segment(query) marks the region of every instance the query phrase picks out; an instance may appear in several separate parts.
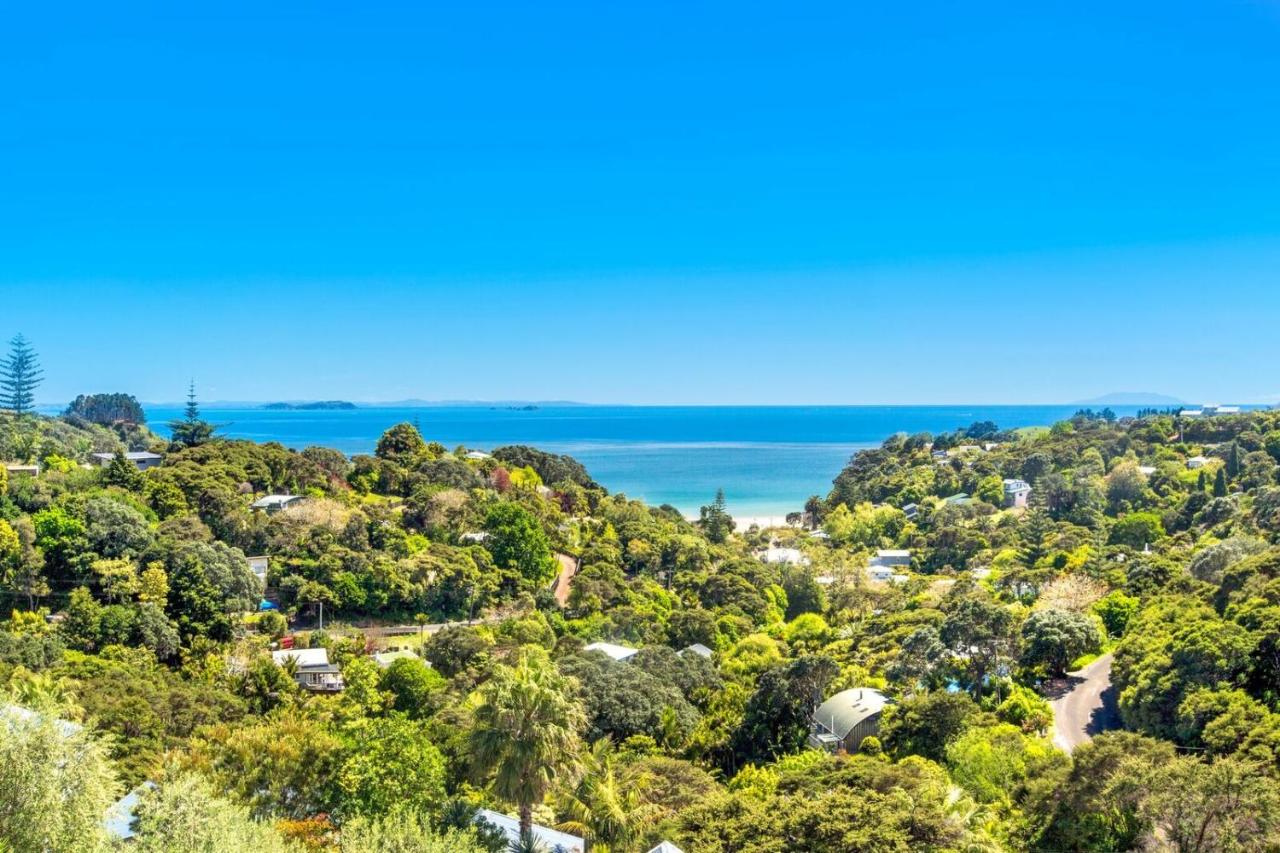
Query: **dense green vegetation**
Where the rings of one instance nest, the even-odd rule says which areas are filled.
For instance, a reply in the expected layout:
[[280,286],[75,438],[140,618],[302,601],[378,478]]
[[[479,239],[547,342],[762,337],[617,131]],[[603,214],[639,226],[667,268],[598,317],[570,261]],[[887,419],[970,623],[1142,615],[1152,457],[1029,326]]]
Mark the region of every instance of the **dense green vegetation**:
[[[170,443],[154,437],[114,397],[76,405],[61,419],[0,413],[0,459],[41,461],[39,478],[16,473],[0,481],[1,685],[7,701],[40,713],[1,726],[0,839],[16,850],[107,850],[98,817],[113,799],[143,782],[138,848],[224,850],[502,850],[502,839],[473,829],[470,815],[483,806],[583,836],[594,851],[645,851],[664,838],[693,851],[1121,850],[1276,850],[1280,821],[1280,412],[1192,419],[1152,412],[1137,420],[1087,412],[1047,430],[1007,433],[988,423],[942,435],[897,436],[852,458],[827,497],[809,501],[809,529],[734,532],[722,499],[709,503],[698,522],[604,491],[575,460],[520,446],[474,455],[429,441],[410,423],[389,429],[369,456],[218,439],[193,398]],[[1052,745],[1053,713],[1043,696],[1082,661],[1110,652],[1122,731],[1101,734],[1069,755]],[[806,747],[814,701],[849,687],[878,688],[891,698],[878,734],[835,756]],[[325,647],[347,685],[337,694],[306,693],[268,654],[285,635],[298,647]],[[910,550],[899,580],[872,580],[865,567],[878,549]],[[163,464],[141,472],[124,459],[85,468],[94,452],[162,450]],[[280,610],[265,610],[247,555],[269,556],[265,594]],[[1031,484],[1029,507],[1005,507],[1004,479]],[[269,493],[305,497],[280,511],[253,511],[251,503]],[[625,662],[583,648],[594,640],[640,648]],[[389,644],[419,648],[383,669],[368,654]],[[767,546],[798,549],[804,559],[768,563],[759,556]],[[84,724],[69,735],[56,718]]]

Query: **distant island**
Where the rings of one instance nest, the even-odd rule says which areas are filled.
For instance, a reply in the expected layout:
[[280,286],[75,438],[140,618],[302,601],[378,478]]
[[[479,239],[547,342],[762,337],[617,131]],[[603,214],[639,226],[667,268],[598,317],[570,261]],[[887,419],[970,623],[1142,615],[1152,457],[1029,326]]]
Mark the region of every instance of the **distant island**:
[[1078,401],[1072,405],[1093,406],[1106,406],[1110,405],[1176,407],[1185,405],[1185,401],[1168,395],[1148,392],[1113,392],[1097,397]]
[[358,407],[353,403],[348,401],[316,401],[299,403],[279,402],[265,404],[262,408],[269,410],[353,410]]

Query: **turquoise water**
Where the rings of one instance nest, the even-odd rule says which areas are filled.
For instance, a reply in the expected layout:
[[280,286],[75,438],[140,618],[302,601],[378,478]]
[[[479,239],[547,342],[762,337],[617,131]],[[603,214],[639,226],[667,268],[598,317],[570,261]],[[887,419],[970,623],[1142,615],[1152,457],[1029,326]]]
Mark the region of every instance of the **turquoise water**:
[[[1074,414],[1075,406],[971,406],[743,407],[554,406],[525,411],[479,406],[443,406],[412,408],[366,407],[345,411],[271,411],[260,409],[205,409],[206,419],[224,425],[219,435],[280,443],[296,448],[322,444],[350,454],[371,452],[380,434],[394,423],[417,420],[424,437],[452,447],[461,444],[481,450],[518,442],[577,457],[604,487],[654,504],[669,503],[690,514],[712,499],[717,488],[723,488],[731,511],[738,515],[779,515],[799,509],[809,495],[824,494],[853,451],[878,444],[894,432],[945,431],[989,419],[1004,428],[1050,424]],[[166,435],[165,422],[182,414],[178,407],[146,407],[153,430]],[[1134,407],[1113,407],[1119,415],[1132,414]]]

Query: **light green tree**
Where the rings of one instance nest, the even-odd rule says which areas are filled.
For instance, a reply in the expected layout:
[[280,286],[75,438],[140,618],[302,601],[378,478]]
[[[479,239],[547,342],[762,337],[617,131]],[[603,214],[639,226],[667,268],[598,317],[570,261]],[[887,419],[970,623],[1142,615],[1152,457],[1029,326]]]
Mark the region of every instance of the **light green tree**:
[[0,806],[0,848],[7,844],[13,851],[39,851],[43,853],[91,853],[108,849],[103,816],[119,794],[119,786],[103,744],[86,728],[58,719],[53,709],[34,711],[11,704],[7,697],[0,695]]
[[143,791],[137,810],[135,834],[127,849],[133,853],[169,853],[173,851],[208,853],[238,853],[243,850],[261,853],[302,853],[301,849],[285,840],[270,824],[254,821],[247,808],[221,798],[208,782],[191,772],[170,774],[161,784]]
[[343,823],[337,849],[342,853],[484,853],[486,848],[480,846],[472,833],[452,830],[442,834],[435,831],[428,820],[412,812],[400,811],[381,819],[356,818]]

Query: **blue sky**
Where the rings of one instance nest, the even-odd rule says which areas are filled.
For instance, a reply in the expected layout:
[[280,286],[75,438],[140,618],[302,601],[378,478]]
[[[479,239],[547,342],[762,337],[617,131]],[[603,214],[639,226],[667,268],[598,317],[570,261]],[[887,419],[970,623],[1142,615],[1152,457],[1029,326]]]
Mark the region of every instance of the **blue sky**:
[[198,10],[169,4],[29,4],[9,11],[0,38],[0,337],[23,331],[39,349],[48,373],[41,399],[60,402],[82,391],[127,390],[146,400],[175,400],[194,376],[205,399],[573,399],[592,402],[747,403],[1061,402],[1124,389],[1227,402],[1280,400],[1280,271],[1280,3],[1181,3],[684,4],[219,4]]

